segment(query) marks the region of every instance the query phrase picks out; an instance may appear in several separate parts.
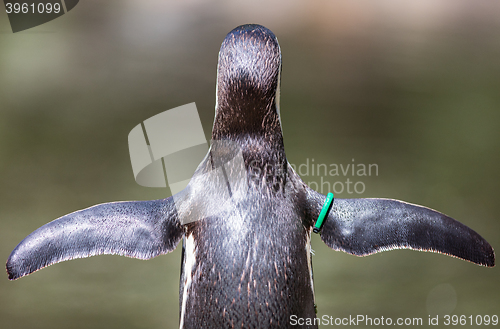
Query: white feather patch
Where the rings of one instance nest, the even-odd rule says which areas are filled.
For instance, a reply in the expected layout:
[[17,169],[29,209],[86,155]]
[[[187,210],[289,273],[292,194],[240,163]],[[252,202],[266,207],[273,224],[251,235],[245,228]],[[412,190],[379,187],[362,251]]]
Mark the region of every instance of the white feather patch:
[[184,280],[184,285],[181,310],[180,329],[183,329],[187,303],[189,289],[191,285],[192,281],[193,273],[192,273],[196,266],[196,245],[192,234],[187,236],[185,245],[184,272],[183,278]]
[[314,286],[313,279],[312,265],[311,254],[313,254],[313,252],[311,246],[311,233],[312,227],[310,231],[306,233],[306,246],[305,244],[307,259],[307,263],[310,276],[311,288],[313,296],[313,300],[315,300]]

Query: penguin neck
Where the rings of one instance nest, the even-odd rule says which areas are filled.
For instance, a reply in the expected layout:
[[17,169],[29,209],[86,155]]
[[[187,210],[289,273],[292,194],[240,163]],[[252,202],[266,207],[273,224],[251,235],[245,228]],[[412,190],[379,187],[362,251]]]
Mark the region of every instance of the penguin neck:
[[212,133],[212,140],[227,140],[232,141],[240,145],[244,149],[254,143],[267,146],[268,151],[284,152],[284,146],[279,114],[274,100],[269,104],[241,104],[229,102],[221,103],[217,102],[216,113]]
[[236,144],[242,151],[246,167],[248,172],[277,172],[286,173],[287,164],[281,127],[280,119],[274,99],[268,104],[236,104],[229,102],[218,103],[216,109],[216,115],[212,135],[212,141],[230,141]]

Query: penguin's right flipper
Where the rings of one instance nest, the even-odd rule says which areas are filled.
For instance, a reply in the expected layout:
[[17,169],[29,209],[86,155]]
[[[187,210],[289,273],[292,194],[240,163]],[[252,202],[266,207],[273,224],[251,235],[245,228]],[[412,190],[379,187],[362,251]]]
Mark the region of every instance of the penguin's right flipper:
[[[428,208],[396,200],[386,199],[335,199],[329,214],[325,220],[321,232],[321,238],[331,249],[343,251],[358,256],[364,256],[383,251],[395,249],[409,249],[441,253],[470,261],[479,265],[491,267],[495,266],[495,257],[494,250],[486,240],[473,230],[459,222],[443,214]],[[324,200],[323,195],[320,202]]]
[[141,259],[148,259],[172,251],[177,245],[183,234],[183,229],[178,218],[173,199],[173,197],[161,200],[145,201],[117,202],[102,204],[68,214],[45,225],[36,230],[19,243],[10,255],[6,265],[8,275],[10,280],[14,280],[55,263],[76,258],[81,258],[104,254],[114,254]]

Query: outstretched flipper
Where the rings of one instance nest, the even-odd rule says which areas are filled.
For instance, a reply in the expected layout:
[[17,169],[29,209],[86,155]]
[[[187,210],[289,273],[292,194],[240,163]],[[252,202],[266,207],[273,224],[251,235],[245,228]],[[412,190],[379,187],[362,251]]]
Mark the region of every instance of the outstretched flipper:
[[[321,232],[321,238],[330,248],[359,256],[364,256],[383,251],[395,249],[410,249],[437,252],[467,260],[480,265],[491,267],[495,266],[495,256],[494,251],[490,244],[477,233],[468,227],[453,219],[432,209],[395,200],[387,199],[335,199],[327,218],[325,218]],[[310,201],[317,203],[321,209],[325,196],[315,193],[311,196]]]
[[76,258],[81,258],[104,254],[114,254],[141,259],[149,259],[173,250],[183,235],[183,230],[177,215],[172,196],[167,199],[148,201],[117,202],[98,205],[68,214],[41,227],[29,235],[17,245],[9,257],[6,266],[10,281],[16,279],[55,263]]

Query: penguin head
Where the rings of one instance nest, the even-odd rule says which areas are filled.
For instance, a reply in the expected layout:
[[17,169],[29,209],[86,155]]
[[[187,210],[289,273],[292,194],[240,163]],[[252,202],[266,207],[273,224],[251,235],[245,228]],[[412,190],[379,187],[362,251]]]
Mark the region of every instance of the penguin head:
[[238,27],[229,32],[221,45],[218,62],[217,81],[217,104],[212,139],[224,138],[228,135],[248,132],[259,133],[272,131],[281,133],[279,113],[279,92],[281,64],[281,53],[277,38],[270,30],[262,26],[253,24],[246,24]]

